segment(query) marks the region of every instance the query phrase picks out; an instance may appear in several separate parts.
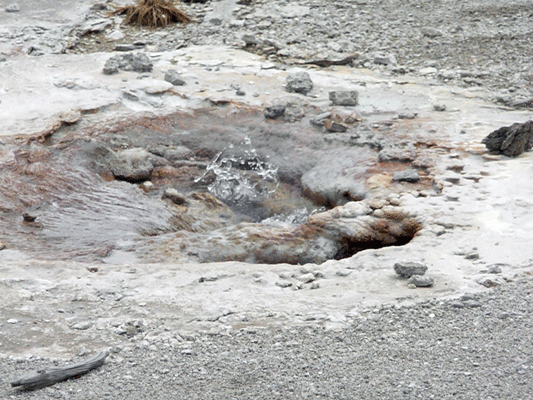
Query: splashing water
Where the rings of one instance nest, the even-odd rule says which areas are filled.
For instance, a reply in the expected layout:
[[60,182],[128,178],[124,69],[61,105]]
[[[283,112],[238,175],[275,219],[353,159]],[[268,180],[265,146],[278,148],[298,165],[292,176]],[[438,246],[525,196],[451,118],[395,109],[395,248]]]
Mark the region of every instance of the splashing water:
[[195,179],[195,183],[201,181],[208,173],[213,172],[215,179],[207,188],[210,193],[220,200],[230,205],[240,207],[259,203],[267,199],[279,187],[278,167],[264,160],[259,155],[247,136],[237,147],[231,144],[221,151],[207,167],[203,175]]
[[271,217],[265,219],[260,223],[269,224],[282,224],[297,225],[306,223],[311,215],[320,212],[327,210],[325,207],[316,208],[311,211],[306,207],[302,207],[298,208],[287,214],[277,214]]

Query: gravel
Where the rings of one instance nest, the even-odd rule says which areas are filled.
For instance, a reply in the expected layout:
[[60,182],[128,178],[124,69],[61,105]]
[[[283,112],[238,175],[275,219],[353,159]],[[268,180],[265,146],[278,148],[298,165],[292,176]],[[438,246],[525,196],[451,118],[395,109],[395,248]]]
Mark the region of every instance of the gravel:
[[525,276],[483,294],[468,294],[459,299],[444,301],[431,301],[408,307],[385,306],[359,314],[350,327],[342,330],[327,330],[320,326],[290,327],[273,331],[244,329],[228,335],[202,335],[183,338],[169,332],[119,348],[113,348],[104,366],[78,379],[73,379],[33,392],[22,392],[9,388],[7,383],[28,371],[67,363],[37,358],[7,357],[0,364],[0,375],[5,377],[0,390],[0,398],[33,399],[53,398],[84,399],[199,399],[293,399],[316,398],[345,399],[363,398],[368,399],[530,399],[533,392],[533,285],[530,275]]
[[[531,36],[531,17],[533,13],[533,3],[529,0],[512,0],[503,2],[498,0],[449,0],[445,1],[423,0],[410,1],[392,0],[338,0],[331,2],[312,0],[256,0],[247,5],[235,5],[233,0],[224,0],[220,2],[188,3],[179,6],[197,22],[186,26],[179,25],[160,30],[140,29],[124,26],[109,27],[99,34],[82,36],[69,52],[112,51],[115,46],[125,43],[146,44],[148,51],[166,51],[193,45],[225,45],[264,55],[269,60],[288,64],[311,60],[340,59],[355,53],[359,55],[351,64],[356,68],[367,68],[395,75],[410,74],[428,76],[465,87],[482,86],[494,91],[494,100],[508,104],[516,104],[533,97],[533,56]],[[105,38],[117,29],[123,31],[125,36],[121,41],[111,41]],[[96,10],[92,18],[105,17],[107,10]],[[212,13],[217,7],[227,11],[221,12]],[[216,4],[224,2],[228,4],[225,8]],[[217,24],[209,22],[214,18]],[[532,105],[526,101],[525,106]]]

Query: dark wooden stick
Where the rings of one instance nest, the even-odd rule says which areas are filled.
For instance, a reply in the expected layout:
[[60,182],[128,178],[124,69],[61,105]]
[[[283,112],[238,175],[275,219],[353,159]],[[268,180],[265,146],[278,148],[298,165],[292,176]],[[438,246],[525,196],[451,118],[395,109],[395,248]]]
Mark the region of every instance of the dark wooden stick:
[[18,380],[11,382],[11,387],[22,386],[22,389],[29,390],[33,390],[49,386],[66,379],[84,374],[91,370],[103,365],[104,362],[109,353],[106,349],[93,356],[85,360],[78,363],[61,367],[56,367],[45,370],[40,370],[31,372],[23,376]]

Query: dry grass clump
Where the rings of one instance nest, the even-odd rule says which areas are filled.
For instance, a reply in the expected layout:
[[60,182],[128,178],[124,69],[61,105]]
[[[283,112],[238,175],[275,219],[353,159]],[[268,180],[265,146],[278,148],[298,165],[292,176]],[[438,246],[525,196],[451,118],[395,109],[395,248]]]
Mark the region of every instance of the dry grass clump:
[[173,0],[136,0],[136,4],[123,6],[116,9],[113,14],[126,14],[125,23],[131,25],[154,27],[164,27],[170,23],[176,22],[187,23],[191,22],[192,20],[188,15],[176,8]]

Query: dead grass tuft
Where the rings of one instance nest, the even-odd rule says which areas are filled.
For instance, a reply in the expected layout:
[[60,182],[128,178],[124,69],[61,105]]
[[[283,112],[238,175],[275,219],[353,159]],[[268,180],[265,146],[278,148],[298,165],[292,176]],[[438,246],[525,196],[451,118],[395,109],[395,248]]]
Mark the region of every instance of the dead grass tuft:
[[182,23],[188,23],[193,20],[188,15],[176,8],[174,0],[136,0],[136,4],[119,7],[112,13],[116,15],[126,15],[125,23],[131,25],[151,27],[164,27],[171,23],[181,22]]

